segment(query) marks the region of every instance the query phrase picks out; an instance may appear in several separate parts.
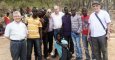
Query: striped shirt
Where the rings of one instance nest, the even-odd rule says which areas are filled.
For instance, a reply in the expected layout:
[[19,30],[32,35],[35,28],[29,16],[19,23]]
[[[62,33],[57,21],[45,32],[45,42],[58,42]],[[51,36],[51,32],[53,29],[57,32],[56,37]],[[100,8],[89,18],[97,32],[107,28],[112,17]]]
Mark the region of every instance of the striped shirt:
[[33,19],[32,17],[28,19],[27,18],[27,22],[28,26],[27,24],[28,30],[28,38],[40,38],[39,27],[42,27],[42,25],[40,21],[40,18]]
[[79,33],[81,32],[82,28],[82,24],[81,17],[80,16],[76,14],[75,16],[71,16],[71,26],[72,32]]

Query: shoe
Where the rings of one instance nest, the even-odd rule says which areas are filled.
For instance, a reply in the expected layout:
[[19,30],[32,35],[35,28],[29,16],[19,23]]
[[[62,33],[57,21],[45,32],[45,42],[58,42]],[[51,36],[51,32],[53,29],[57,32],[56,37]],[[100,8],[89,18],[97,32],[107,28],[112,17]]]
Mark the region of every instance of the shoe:
[[45,57],[44,60],[47,60]]
[[49,57],[45,57],[44,60],[49,60],[51,58]]
[[51,57],[47,57],[47,60],[51,59],[49,58]]
[[91,60],[89,59],[84,59],[87,60]]
[[50,57],[55,58],[56,58],[56,54],[55,54]]
[[72,54],[72,57],[76,57],[76,55],[74,54]]
[[93,59],[91,60],[95,60],[97,59]]
[[52,52],[49,54],[52,56],[55,54]]

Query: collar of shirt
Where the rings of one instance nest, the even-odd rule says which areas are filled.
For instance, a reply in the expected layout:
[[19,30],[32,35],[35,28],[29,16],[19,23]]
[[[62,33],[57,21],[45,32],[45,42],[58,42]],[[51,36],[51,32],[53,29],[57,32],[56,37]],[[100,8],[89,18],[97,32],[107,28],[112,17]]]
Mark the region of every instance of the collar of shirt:
[[22,22],[23,21],[17,22],[14,20],[13,23],[17,24],[21,24]]

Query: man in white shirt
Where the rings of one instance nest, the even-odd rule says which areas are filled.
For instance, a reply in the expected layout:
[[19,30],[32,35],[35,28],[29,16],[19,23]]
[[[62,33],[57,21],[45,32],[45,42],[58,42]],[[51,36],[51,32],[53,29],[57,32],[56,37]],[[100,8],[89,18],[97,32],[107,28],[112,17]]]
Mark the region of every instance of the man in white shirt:
[[[109,14],[105,11],[103,10],[101,10],[101,6],[99,2],[98,1],[94,1],[92,4],[93,8],[94,8],[94,12],[90,15],[89,21],[89,25],[90,33],[91,37],[94,50],[94,55],[95,53],[96,60],[108,60],[107,46],[107,42],[106,35],[109,39],[110,28],[109,30],[110,26],[110,22],[111,22]],[[109,31],[106,32],[107,29]],[[102,52],[102,56],[101,54]],[[107,36],[106,34],[107,33]]]
[[27,55],[26,42],[25,38],[27,37],[27,30],[26,26],[21,20],[22,17],[19,11],[14,11],[13,13],[13,17],[14,21],[7,25],[6,27],[4,36],[10,40],[11,41],[10,44],[10,50],[12,58],[12,60],[20,60],[18,59],[22,60],[26,60],[27,56],[26,58]]
[[[57,37],[57,33],[59,33],[61,29],[62,25],[62,17],[64,14],[64,13],[60,11],[59,6],[54,6],[54,13],[51,14],[51,17],[53,21],[54,36],[55,40],[57,40],[56,37]],[[57,54],[56,52],[55,55]]]

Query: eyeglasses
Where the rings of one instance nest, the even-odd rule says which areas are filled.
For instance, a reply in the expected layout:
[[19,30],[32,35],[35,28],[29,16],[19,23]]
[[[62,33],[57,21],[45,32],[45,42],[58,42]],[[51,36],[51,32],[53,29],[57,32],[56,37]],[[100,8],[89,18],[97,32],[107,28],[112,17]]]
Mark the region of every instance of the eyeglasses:
[[47,12],[50,13],[52,12]]

